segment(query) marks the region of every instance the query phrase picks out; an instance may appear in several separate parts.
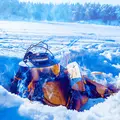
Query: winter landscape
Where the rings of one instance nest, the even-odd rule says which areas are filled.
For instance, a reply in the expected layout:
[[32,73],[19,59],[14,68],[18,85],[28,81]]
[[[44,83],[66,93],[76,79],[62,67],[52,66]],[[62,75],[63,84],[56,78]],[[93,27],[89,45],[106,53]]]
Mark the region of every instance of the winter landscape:
[[[53,52],[55,56],[61,59],[67,54],[69,54],[69,60],[72,62],[76,61],[80,66],[83,71],[82,75],[83,74],[87,75],[90,78],[104,85],[111,83],[115,85],[116,87],[120,88],[120,27],[111,25],[100,25],[84,23],[84,24],[77,22],[71,22],[39,21],[30,22],[22,21],[15,21],[1,20],[0,23],[0,120],[7,120],[9,119],[14,120],[114,120],[120,120],[120,92],[111,96],[106,99],[101,98],[97,99],[91,99],[83,106],[82,110],[78,112],[74,110],[69,110],[62,106],[56,107],[52,107],[44,105],[39,102],[32,102],[25,98],[20,98],[22,97],[16,95],[9,92],[9,88],[11,80],[15,74],[19,66],[18,64],[22,59],[28,47],[32,44],[38,43],[39,41],[43,41],[49,45],[49,49]],[[91,72],[97,72],[103,72],[99,75],[95,75]]]

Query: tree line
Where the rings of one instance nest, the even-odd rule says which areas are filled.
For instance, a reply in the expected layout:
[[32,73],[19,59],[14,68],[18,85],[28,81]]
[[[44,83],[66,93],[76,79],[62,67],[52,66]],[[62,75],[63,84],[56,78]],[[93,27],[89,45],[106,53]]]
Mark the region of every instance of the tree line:
[[0,4],[0,19],[5,20],[19,20],[38,21],[42,21],[46,20],[49,21],[53,21],[72,22],[79,22],[84,21],[88,22],[93,21],[99,21],[106,24],[114,24],[119,25],[120,23],[120,6],[118,5],[115,6],[107,4],[92,3],[88,3],[82,4],[78,3],[74,4],[54,4],[50,3],[50,4],[37,3],[33,3],[27,2],[29,3],[24,2],[20,2],[17,0],[2,0]]

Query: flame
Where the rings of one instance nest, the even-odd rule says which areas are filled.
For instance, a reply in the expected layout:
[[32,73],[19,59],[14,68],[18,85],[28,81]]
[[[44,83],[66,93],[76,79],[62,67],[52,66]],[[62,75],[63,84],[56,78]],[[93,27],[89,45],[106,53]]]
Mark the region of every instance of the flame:
[[55,65],[51,68],[51,69],[53,73],[57,76],[59,75],[60,71],[60,66],[61,65],[57,64]]

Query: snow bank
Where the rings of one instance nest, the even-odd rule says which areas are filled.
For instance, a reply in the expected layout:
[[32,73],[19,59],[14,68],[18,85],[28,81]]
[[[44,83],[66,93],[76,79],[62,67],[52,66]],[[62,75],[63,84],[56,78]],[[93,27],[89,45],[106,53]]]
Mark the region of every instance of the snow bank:
[[16,95],[10,93],[1,86],[0,87],[0,120],[9,120],[7,119],[14,120],[22,120],[20,119],[25,120],[29,119],[28,118],[20,115],[18,111],[19,108],[21,104],[23,104],[24,101],[25,100]]
[[[0,105],[2,105],[2,107],[7,107],[7,108],[19,106],[23,101],[23,99],[16,95],[10,93],[1,86],[0,87]],[[13,99],[14,99],[14,100],[13,101]]]
[[2,111],[2,113],[0,113],[0,116],[1,120],[7,120],[8,118],[12,120],[14,119],[19,120],[40,120],[114,120],[120,120],[120,92],[112,96],[105,100],[105,102],[97,104],[90,109],[83,112],[79,112],[71,110],[67,110],[66,108],[62,106],[56,107],[52,107],[45,105],[40,104],[42,103],[36,102],[30,102],[29,100],[21,98],[19,96],[12,94],[7,91],[1,86],[0,87],[0,111]]

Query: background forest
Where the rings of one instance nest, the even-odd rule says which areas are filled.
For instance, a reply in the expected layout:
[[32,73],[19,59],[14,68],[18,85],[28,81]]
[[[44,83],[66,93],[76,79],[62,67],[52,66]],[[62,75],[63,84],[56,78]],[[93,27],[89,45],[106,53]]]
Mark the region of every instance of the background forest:
[[100,4],[92,3],[78,4],[80,3],[72,4],[51,4],[53,3],[48,4],[38,3],[32,3],[20,2],[17,0],[2,0],[0,3],[0,19],[3,20],[17,20],[36,21],[53,21],[66,22],[70,22],[93,23],[99,23],[113,25],[119,25],[120,23],[120,6],[118,5],[115,6],[107,4]]

